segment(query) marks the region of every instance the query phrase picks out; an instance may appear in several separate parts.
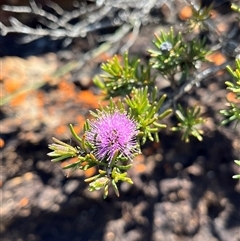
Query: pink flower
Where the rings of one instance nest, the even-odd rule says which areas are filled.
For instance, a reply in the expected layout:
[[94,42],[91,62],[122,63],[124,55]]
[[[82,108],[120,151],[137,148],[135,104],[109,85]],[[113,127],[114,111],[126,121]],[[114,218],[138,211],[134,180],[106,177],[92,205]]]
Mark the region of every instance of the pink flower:
[[126,114],[117,111],[113,113],[107,113],[103,112],[98,118],[94,120],[89,122],[90,126],[90,130],[86,131],[86,139],[94,148],[93,152],[98,160],[106,160],[110,162],[112,161],[115,154],[117,152],[122,156],[129,158],[131,161],[138,149],[137,144],[136,137],[138,132],[136,123]]

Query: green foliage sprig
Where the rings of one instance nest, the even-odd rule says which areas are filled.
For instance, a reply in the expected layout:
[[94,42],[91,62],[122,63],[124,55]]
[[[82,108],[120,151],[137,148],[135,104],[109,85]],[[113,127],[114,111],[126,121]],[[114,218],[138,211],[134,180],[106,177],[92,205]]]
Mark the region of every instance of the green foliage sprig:
[[211,14],[211,10],[213,9],[213,4],[211,4],[207,7],[203,7],[195,8],[197,7],[192,7],[193,13],[193,15],[191,19],[189,19],[188,23],[189,27],[189,31],[191,31],[194,29],[192,28],[198,27],[203,30],[208,30],[205,24],[205,21],[210,18]]
[[[150,62],[153,68],[157,69],[170,83],[173,88],[181,84],[181,80],[185,79],[190,72],[196,68],[197,61],[206,61],[205,57],[209,52],[205,47],[205,40],[196,40],[186,41],[180,31],[176,35],[172,27],[168,33],[161,32],[155,35],[156,38],[153,43],[157,50],[153,49],[148,50],[151,56]],[[176,81],[174,77],[175,73],[182,73],[182,78],[181,76],[180,81]]]
[[55,158],[51,160],[54,162],[56,162],[61,161],[65,159],[70,158],[77,156],[79,152],[78,148],[75,148],[70,145],[67,144],[53,137],[54,144],[50,144],[48,148],[52,150],[53,151],[48,154],[50,157],[54,157]]
[[[223,120],[221,124],[224,125],[232,121],[236,121],[236,127],[240,120],[240,61],[239,57],[235,59],[236,67],[235,71],[231,66],[226,66],[227,69],[230,74],[233,78],[232,82],[229,81],[225,82],[227,88],[232,94],[235,98],[231,99],[227,99],[228,103],[228,109],[221,110],[220,113],[226,117],[228,118],[224,120]],[[240,6],[239,6],[235,4],[231,4],[231,9],[239,13],[240,13]],[[234,179],[240,179],[240,174],[238,174],[233,176]],[[235,160],[234,162],[238,165],[240,166],[240,160]],[[240,21],[240,18],[237,19]]]
[[203,132],[199,127],[205,120],[201,117],[199,116],[200,112],[200,107],[187,108],[187,109],[188,110],[184,111],[181,105],[179,103],[178,108],[178,109],[176,112],[176,116],[179,121],[179,122],[176,127],[171,127],[172,131],[179,131],[183,132],[182,136],[182,140],[186,141],[184,142],[189,142],[190,138],[190,136],[194,136],[195,137],[200,141],[202,141],[203,138],[202,137]]
[[115,56],[111,59],[106,62],[108,63],[103,63],[101,67],[105,73],[99,76],[96,76],[93,80],[96,85],[106,94],[106,98],[110,99],[108,98],[119,96],[126,96],[131,92],[133,88],[139,88],[147,86],[152,87],[154,86],[154,82],[155,78],[151,76],[150,72],[151,68],[149,64],[145,65],[140,64],[140,59],[136,59],[130,60],[127,51],[123,56],[123,65],[117,56]]
[[228,119],[223,120],[222,123],[224,125],[232,121],[237,121],[237,124],[240,120],[240,109],[238,105],[234,103],[230,102],[229,103],[229,109],[225,110],[221,110],[220,113],[226,117]]
[[233,69],[229,66],[226,67],[228,71],[231,75],[233,77],[233,81],[231,82],[229,81],[225,82],[227,89],[228,90],[235,96],[234,100],[228,100],[228,109],[221,110],[220,113],[226,117],[228,119],[223,120],[222,123],[223,125],[228,123],[232,121],[236,121],[236,123],[239,123],[240,119],[240,59],[236,59],[236,68],[235,70]]
[[139,134],[141,138],[141,144],[145,143],[148,138],[151,141],[159,141],[158,134],[161,128],[166,128],[166,125],[158,122],[169,115],[173,111],[170,109],[168,109],[159,115],[158,113],[163,103],[166,98],[166,95],[164,95],[158,100],[156,100],[157,96],[157,88],[154,88],[150,96],[148,92],[148,87],[140,89],[133,89],[132,93],[132,97],[128,95],[125,99],[125,101],[128,106],[130,114],[134,117],[138,124],[140,133]]

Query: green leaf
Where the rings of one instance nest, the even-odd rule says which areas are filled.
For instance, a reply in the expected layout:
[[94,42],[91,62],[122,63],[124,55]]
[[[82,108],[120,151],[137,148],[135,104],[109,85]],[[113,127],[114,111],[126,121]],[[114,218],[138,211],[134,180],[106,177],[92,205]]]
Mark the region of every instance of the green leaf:
[[81,161],[77,161],[77,162],[69,164],[63,167],[63,169],[75,168],[73,167],[80,165]]
[[118,188],[114,180],[112,180],[112,185],[116,195],[119,197],[120,196]]
[[240,160],[234,160],[235,163],[240,166]]
[[76,140],[80,143],[82,143],[82,139],[77,135],[72,124],[68,125],[70,126],[70,129],[71,133]]
[[240,174],[238,174],[231,177],[234,179],[240,179]]

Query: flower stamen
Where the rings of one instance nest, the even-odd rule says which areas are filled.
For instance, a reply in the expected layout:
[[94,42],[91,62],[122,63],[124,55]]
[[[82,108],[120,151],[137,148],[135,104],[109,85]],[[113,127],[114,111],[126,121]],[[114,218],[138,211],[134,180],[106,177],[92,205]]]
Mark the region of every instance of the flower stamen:
[[136,122],[132,119],[125,113],[123,113],[116,111],[112,113],[101,113],[98,119],[93,120],[89,122],[90,129],[86,133],[86,140],[92,145],[94,154],[100,161],[104,160],[108,161],[110,166],[113,160],[116,159],[116,151],[119,155],[124,156],[131,160],[134,156],[138,150],[136,137],[138,133],[137,128]]

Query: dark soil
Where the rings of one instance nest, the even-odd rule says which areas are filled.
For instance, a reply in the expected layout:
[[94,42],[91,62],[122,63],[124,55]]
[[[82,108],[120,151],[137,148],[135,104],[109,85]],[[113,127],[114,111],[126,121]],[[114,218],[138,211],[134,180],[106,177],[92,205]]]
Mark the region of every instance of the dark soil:
[[[60,61],[63,53],[59,48],[57,53],[48,53],[23,59],[18,57],[6,57],[1,58],[2,66],[1,88],[8,93],[23,86],[34,86],[40,79],[45,78],[47,82],[41,87],[14,97],[2,108],[0,115],[2,120],[1,129],[3,143],[1,177],[1,221],[0,228],[2,241],[149,241],[240,241],[240,183],[231,177],[240,172],[233,160],[240,158],[240,128],[232,124],[220,126],[221,117],[218,110],[225,107],[226,92],[224,82],[230,76],[226,73],[221,73],[203,81],[200,87],[180,99],[181,103],[196,104],[203,107],[203,114],[207,119],[204,129],[204,138],[201,143],[192,137],[190,143],[183,143],[180,134],[164,131],[159,134],[161,143],[147,143],[142,149],[143,154],[133,162],[133,168],[128,172],[135,184],[129,185],[124,183],[120,185],[120,197],[117,197],[111,189],[108,197],[104,200],[101,192],[89,192],[84,181],[86,174],[81,171],[75,171],[68,179],[59,164],[50,162],[48,145],[52,142],[52,136],[67,142],[72,143],[68,126],[70,122],[80,131],[84,120],[88,115],[89,109],[94,109],[101,98],[92,83],[91,78],[99,69],[99,64],[103,59],[96,60],[83,68],[78,76],[73,78],[69,73],[59,79],[49,78],[50,74],[64,63]],[[150,46],[155,26],[142,28],[138,39],[131,49],[132,56],[137,53],[146,59],[146,53],[142,50]],[[64,55],[68,54],[73,57],[71,50],[65,50]],[[232,19],[227,17],[222,13],[218,13],[221,18]],[[173,125],[174,119],[168,121],[168,125]],[[32,45],[27,50],[31,52]]]

